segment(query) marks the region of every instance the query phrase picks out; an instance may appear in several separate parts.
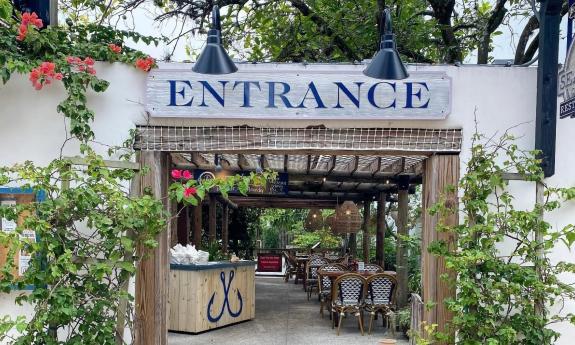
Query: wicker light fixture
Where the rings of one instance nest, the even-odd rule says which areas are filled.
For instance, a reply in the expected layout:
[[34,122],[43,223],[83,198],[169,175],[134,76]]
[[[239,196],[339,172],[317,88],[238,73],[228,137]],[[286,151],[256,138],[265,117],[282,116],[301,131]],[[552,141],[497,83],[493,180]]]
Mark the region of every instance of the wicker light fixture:
[[307,216],[304,224],[304,228],[309,231],[313,231],[320,230],[323,226],[324,220],[320,209],[316,208],[311,208]]
[[336,218],[336,213],[333,213],[331,214],[325,218],[325,223],[330,229],[333,234],[337,235],[336,222],[337,216]]
[[335,227],[336,231],[335,232],[339,234],[350,233],[355,233],[359,231],[361,227],[362,223],[362,218],[358,208],[353,202],[349,201],[345,201],[342,205],[337,208],[336,213]]

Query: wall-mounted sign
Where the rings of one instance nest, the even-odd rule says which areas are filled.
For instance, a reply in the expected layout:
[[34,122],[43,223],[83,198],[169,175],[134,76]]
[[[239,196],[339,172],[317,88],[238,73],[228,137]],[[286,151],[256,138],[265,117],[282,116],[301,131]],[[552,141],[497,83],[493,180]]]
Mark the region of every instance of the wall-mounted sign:
[[282,272],[282,256],[279,254],[267,254],[259,253],[257,260],[257,272]]
[[328,120],[347,119],[445,119],[451,109],[451,80],[444,72],[411,72],[410,78],[398,81],[373,79],[365,76],[359,71],[337,73],[337,68],[334,64],[334,72],[284,71],[260,72],[256,69],[227,75],[204,75],[192,72],[191,68],[186,70],[157,69],[151,71],[147,79],[146,98],[146,109],[154,117],[213,118],[324,119]]
[[570,117],[571,118],[575,118],[575,54],[572,45],[568,52],[563,68],[560,70],[558,80],[558,96],[563,97],[563,101],[559,107],[559,115],[561,119]]

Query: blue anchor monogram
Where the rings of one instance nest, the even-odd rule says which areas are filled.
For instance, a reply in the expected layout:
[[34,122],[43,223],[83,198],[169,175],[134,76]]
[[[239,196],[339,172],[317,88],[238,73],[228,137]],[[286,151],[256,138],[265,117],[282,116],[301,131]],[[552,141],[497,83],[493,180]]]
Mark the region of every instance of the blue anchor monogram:
[[240,304],[237,312],[232,312],[229,301],[229,293],[231,284],[235,274],[233,270],[229,272],[229,280],[226,286],[225,272],[224,274],[223,270],[220,274],[220,280],[221,280],[224,292],[224,300],[220,311],[218,315],[214,317],[211,313],[211,308],[214,302],[215,292],[213,294],[208,304],[207,311],[207,317],[210,322],[218,322],[223,315],[226,306],[229,313],[233,318],[237,317],[241,314],[243,305],[242,297],[238,289],[237,296]]

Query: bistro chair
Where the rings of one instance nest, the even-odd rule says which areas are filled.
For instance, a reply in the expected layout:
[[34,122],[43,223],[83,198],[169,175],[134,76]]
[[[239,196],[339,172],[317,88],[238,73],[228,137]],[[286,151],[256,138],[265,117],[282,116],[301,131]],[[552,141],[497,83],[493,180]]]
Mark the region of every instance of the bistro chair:
[[388,328],[390,325],[390,319],[392,322],[391,327],[393,335],[395,335],[395,316],[393,311],[395,308],[395,295],[397,283],[396,279],[392,276],[382,273],[378,273],[367,278],[367,293],[365,299],[365,303],[364,310],[370,314],[370,320],[368,333],[371,334],[372,324],[375,317],[378,312],[382,312],[383,320],[387,320]]
[[294,275],[296,284],[297,284],[298,274],[297,270],[298,270],[297,260],[289,253],[285,251],[281,251],[286,261],[285,262],[286,269],[285,278],[285,280],[286,284],[289,280],[290,276]]
[[364,264],[364,271],[368,272],[379,273],[383,273],[384,271],[383,267],[380,266],[376,264],[375,264],[368,263]]
[[[364,304],[364,300],[366,288],[366,279],[358,273],[347,273],[337,278],[333,284],[334,292],[331,304],[331,310],[334,315],[338,315],[337,335],[339,335],[342,319],[345,317],[346,313],[352,313],[357,317],[360,330],[362,335],[364,335],[363,326],[363,318],[362,311]],[[332,319],[332,329],[335,325],[335,316]]]
[[344,265],[336,263],[329,263],[318,268],[317,272],[319,281],[318,286],[319,286],[320,308],[320,312],[323,319],[323,310],[326,303],[331,303],[332,285],[332,278],[324,275],[325,272],[348,271]]
[[312,257],[307,261],[305,270],[306,274],[305,285],[305,290],[308,294],[308,300],[310,299],[314,289],[319,292],[317,269],[322,266],[329,263],[326,259],[322,257]]

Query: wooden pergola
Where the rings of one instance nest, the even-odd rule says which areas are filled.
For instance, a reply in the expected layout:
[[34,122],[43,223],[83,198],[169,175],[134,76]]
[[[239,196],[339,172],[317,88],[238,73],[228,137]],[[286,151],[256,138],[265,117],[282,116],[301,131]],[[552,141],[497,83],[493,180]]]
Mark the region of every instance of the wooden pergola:
[[[399,214],[398,233],[407,234],[407,217],[408,195],[419,184],[423,184],[423,210],[438,201],[448,185],[456,184],[459,174],[459,151],[461,147],[461,129],[352,129],[330,129],[322,127],[300,128],[206,127],[173,127],[143,126],[138,128],[135,146],[140,152],[141,165],[154,167],[142,182],[159,197],[166,196],[169,179],[168,171],[174,167],[193,170],[215,171],[217,166],[231,173],[268,169],[288,174],[288,192],[280,195],[252,194],[247,196],[233,195],[227,200],[212,194],[208,199],[209,210],[208,238],[216,240],[216,209],[218,202],[223,206],[222,232],[223,242],[227,244],[228,211],[230,207],[319,208],[334,208],[342,202],[349,200],[363,204],[365,214],[363,228],[367,228],[371,202],[378,201],[378,205],[385,205],[385,200],[391,198],[398,203]],[[165,307],[165,294],[169,269],[167,259],[169,246],[175,243],[177,238],[191,238],[189,233],[177,233],[176,219],[159,240],[160,245],[149,258],[142,260],[137,274],[136,295],[137,342],[143,344],[166,344],[165,325],[166,314],[156,312]],[[423,300],[438,303],[435,307],[424,312],[424,321],[444,325],[450,316],[442,301],[454,293],[448,284],[439,278],[441,274],[448,273],[442,260],[430,255],[427,251],[428,244],[447,235],[434,231],[439,219],[424,212],[422,223],[422,272]],[[385,229],[385,207],[378,206],[376,246],[378,263],[383,264],[383,245]],[[194,207],[191,219],[179,220],[192,230],[192,243],[201,243],[201,207]],[[397,258],[399,284],[407,284],[407,258]],[[174,203],[166,202],[166,208],[173,214],[178,207]],[[452,217],[448,222],[457,223],[456,217]],[[456,205],[456,195],[446,195],[454,200]],[[364,243],[364,249],[369,250],[369,243]],[[449,243],[453,243],[453,238],[445,238]],[[406,301],[408,296],[398,296]]]

